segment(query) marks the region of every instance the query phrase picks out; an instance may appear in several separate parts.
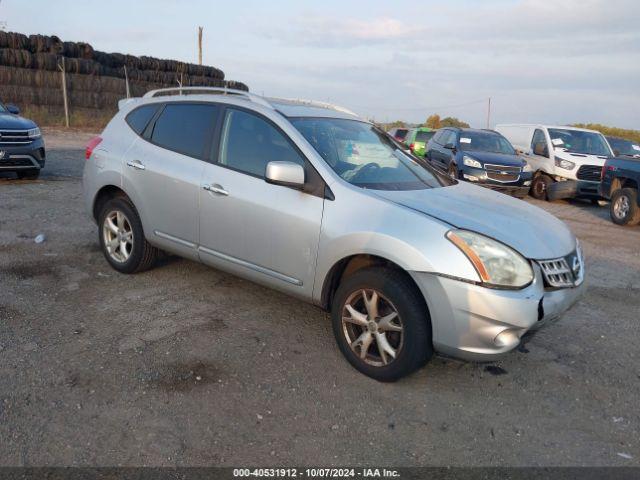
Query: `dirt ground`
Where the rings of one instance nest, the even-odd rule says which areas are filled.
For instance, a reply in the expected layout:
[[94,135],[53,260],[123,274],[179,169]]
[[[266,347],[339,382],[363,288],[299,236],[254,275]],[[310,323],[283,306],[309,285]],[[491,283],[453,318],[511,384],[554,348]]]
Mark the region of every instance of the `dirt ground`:
[[[588,289],[583,300],[558,322],[545,329],[493,367],[438,358],[412,376],[394,384],[380,384],[354,371],[342,357],[334,342],[328,317],[316,308],[226,274],[189,261],[171,258],[150,272],[124,277],[109,268],[98,247],[97,228],[85,215],[80,197],[83,146],[91,134],[50,130],[45,133],[48,150],[47,166],[38,181],[19,181],[9,174],[0,175],[0,465],[51,465],[224,465],[231,466],[352,465],[387,466],[443,465],[640,465],[640,228],[618,228],[608,220],[608,207],[579,203],[535,203],[567,222],[582,242],[587,259]],[[33,241],[40,232],[47,237],[42,244]]]

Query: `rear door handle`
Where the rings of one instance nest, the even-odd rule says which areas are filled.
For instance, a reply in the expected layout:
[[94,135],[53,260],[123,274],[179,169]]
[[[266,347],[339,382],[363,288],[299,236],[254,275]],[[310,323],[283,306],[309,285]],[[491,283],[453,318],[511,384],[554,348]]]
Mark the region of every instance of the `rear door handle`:
[[216,184],[212,185],[205,184],[204,186],[203,184],[203,189],[207,191],[225,196],[227,196],[230,194],[221,186]]
[[127,161],[127,165],[130,167],[140,170],[145,170],[146,167],[138,160],[134,160],[130,161]]

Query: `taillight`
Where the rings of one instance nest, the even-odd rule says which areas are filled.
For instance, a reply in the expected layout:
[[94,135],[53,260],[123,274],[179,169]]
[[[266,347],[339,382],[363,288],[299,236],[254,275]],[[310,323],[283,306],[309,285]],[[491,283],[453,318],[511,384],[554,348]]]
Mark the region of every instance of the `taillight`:
[[86,146],[85,155],[85,159],[88,160],[91,156],[93,152],[94,149],[102,142],[102,138],[100,136],[96,136],[89,141]]
[[411,143],[409,147],[411,151],[413,151],[415,147],[415,143]]

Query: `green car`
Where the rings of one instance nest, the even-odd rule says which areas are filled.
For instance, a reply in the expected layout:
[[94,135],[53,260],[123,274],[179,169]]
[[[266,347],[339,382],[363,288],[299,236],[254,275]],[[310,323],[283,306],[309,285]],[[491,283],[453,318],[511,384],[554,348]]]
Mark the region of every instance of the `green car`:
[[414,155],[424,158],[426,151],[427,142],[434,136],[436,130],[426,127],[419,127],[410,130],[404,141],[406,145]]

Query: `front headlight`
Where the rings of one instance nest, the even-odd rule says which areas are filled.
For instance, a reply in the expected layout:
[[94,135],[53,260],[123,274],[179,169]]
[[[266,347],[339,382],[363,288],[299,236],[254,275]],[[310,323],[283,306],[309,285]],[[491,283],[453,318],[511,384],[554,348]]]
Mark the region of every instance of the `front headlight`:
[[522,170],[524,172],[532,172],[533,170],[530,164],[529,163],[525,163]]
[[482,164],[480,162],[473,158],[466,155],[463,156],[463,161],[464,165],[475,168],[482,168]]
[[575,163],[568,160],[565,160],[558,157],[554,157],[554,162],[557,167],[562,168],[567,170],[571,170],[575,167]]
[[39,128],[38,127],[28,130],[28,137],[31,139],[35,139],[41,137],[41,132]]
[[504,244],[480,234],[465,230],[450,230],[445,236],[461,250],[474,266],[483,283],[487,286],[518,289],[524,287],[533,281],[534,276],[531,264],[517,252]]

